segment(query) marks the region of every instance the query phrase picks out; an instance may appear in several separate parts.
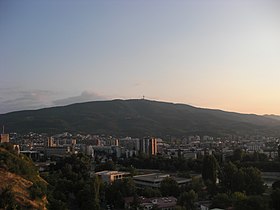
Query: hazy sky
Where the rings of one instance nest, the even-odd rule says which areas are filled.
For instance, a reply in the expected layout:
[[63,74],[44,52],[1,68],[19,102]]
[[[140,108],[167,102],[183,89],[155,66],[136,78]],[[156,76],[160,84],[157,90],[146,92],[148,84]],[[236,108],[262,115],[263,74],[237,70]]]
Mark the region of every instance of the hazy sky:
[[0,113],[17,110],[38,108],[84,101],[120,98],[139,98],[143,95],[150,99],[185,103],[201,107],[215,108],[246,113],[269,113],[280,114],[280,6],[277,0],[249,1],[239,0],[206,0],[181,1],[171,0],[110,0],[91,1],[73,0],[28,0],[22,1],[0,0]]

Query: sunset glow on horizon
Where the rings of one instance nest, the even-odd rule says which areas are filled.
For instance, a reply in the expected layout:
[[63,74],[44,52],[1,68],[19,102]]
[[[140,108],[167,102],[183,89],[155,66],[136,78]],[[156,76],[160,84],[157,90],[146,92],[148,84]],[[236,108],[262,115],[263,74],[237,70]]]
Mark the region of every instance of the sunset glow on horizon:
[[0,1],[0,114],[23,109],[33,109],[93,100],[140,98],[145,95],[147,99],[189,104],[195,106],[244,113],[267,114],[280,114],[280,23],[279,2],[272,0],[252,1],[198,1],[194,0],[184,1],[131,1],[127,0],[113,1],[77,1],[71,0],[51,1],[7,1]]

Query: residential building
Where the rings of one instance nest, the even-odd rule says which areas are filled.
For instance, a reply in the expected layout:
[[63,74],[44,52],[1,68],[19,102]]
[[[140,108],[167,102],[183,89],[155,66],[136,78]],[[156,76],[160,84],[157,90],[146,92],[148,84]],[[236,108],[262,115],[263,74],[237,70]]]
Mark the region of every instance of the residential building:
[[103,171],[97,172],[94,174],[101,178],[102,181],[107,183],[111,183],[117,180],[123,179],[124,178],[130,175],[130,173],[126,172],[115,171],[111,171],[105,170],[107,171]]
[[157,154],[157,142],[156,138],[145,138],[140,140],[140,152],[144,153],[142,154],[148,154],[146,155],[152,156]]
[[9,141],[9,134],[4,134],[4,133],[0,135],[0,143],[8,143]]

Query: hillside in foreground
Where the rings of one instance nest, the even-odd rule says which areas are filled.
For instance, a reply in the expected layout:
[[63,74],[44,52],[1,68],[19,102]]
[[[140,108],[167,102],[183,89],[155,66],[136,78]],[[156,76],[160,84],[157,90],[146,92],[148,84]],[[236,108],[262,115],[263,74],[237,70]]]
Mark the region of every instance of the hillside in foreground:
[[39,175],[37,170],[34,165],[32,161],[25,156],[20,154],[17,154],[15,150],[12,149],[12,146],[7,144],[8,145],[0,145],[0,150],[0,209],[46,209],[47,199],[45,193],[47,188],[47,184]]
[[165,136],[169,135],[180,136],[192,134],[209,135],[223,135],[230,134],[243,135],[247,134],[254,135],[280,135],[280,121],[272,118],[251,114],[242,114],[217,110],[199,108],[183,104],[178,104],[154,101],[132,99],[134,100],[122,100],[100,101],[82,103],[59,107],[55,107],[36,110],[14,112],[0,115],[0,125],[4,124],[9,132],[18,132],[25,133],[31,131],[38,132],[55,133],[67,131],[75,133],[79,132],[84,133],[103,134],[125,136],[143,136],[147,135],[160,136]]

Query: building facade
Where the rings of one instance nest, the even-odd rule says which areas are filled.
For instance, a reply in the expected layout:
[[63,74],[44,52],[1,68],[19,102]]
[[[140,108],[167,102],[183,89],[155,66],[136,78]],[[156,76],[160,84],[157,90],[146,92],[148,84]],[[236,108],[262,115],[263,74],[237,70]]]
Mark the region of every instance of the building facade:
[[140,152],[144,154],[146,154],[150,156],[156,155],[157,153],[157,142],[156,138],[144,138],[140,140]]

